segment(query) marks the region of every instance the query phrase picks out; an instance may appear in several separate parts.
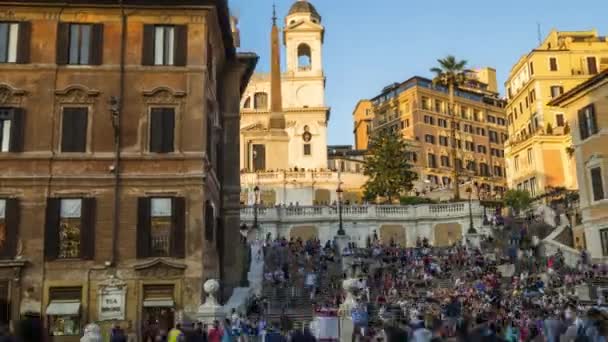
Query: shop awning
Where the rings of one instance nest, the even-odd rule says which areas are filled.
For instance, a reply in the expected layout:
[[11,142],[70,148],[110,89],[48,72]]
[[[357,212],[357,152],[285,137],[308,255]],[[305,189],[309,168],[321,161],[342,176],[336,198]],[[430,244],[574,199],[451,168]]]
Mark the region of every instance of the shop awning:
[[78,315],[80,309],[81,303],[78,301],[51,301],[47,308],[46,313],[48,315]]
[[143,305],[145,307],[174,307],[174,303],[173,299],[169,298],[151,298],[144,300]]

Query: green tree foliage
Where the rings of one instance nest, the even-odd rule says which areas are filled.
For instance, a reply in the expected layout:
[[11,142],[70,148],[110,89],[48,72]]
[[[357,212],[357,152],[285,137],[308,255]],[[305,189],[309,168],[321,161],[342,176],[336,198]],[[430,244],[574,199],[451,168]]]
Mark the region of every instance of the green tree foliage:
[[372,200],[378,197],[386,198],[389,202],[412,189],[413,181],[417,178],[417,174],[411,171],[411,165],[407,158],[408,148],[407,144],[400,135],[383,132],[373,137],[370,143],[369,154],[365,160],[364,174],[369,177],[364,187],[366,199]]
[[511,189],[506,192],[504,196],[504,200],[505,204],[512,208],[516,214],[519,214],[521,211],[529,208],[532,202],[532,199],[528,191],[524,190]]

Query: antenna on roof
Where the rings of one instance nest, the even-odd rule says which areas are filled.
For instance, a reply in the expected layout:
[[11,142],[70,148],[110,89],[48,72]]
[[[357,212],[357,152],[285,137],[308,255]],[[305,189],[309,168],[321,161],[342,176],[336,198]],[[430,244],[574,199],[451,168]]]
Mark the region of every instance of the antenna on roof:
[[542,39],[541,28],[541,24],[537,22],[537,33],[538,43],[539,45],[542,44]]

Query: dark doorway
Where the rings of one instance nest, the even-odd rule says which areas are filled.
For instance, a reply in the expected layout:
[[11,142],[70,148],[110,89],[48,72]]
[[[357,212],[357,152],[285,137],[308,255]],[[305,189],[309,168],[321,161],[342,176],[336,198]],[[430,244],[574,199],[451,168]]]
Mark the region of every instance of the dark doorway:
[[252,148],[253,172],[254,171],[262,171],[266,169],[265,162],[265,145],[261,144],[255,144],[251,146],[253,147]]

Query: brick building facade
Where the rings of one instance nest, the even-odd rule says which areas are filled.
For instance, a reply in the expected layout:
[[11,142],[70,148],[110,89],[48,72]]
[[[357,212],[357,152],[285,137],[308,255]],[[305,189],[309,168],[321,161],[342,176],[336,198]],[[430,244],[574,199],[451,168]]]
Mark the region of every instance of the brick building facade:
[[239,182],[238,159],[239,99],[258,58],[252,54],[236,54],[226,1],[216,0],[147,1],[133,0],[71,1],[0,1],[0,220],[0,320],[17,320],[23,313],[32,312],[43,316],[50,331],[65,335],[54,340],[77,340],[86,321],[121,322],[134,332],[140,332],[145,321],[152,319],[167,327],[182,313],[197,312],[205,279],[222,277],[226,294],[241,281],[243,260],[233,241],[239,226]]

